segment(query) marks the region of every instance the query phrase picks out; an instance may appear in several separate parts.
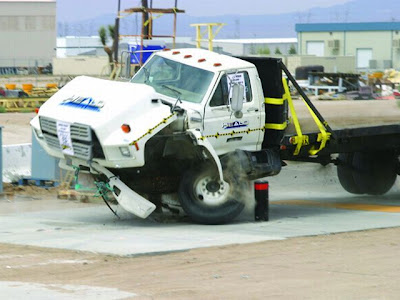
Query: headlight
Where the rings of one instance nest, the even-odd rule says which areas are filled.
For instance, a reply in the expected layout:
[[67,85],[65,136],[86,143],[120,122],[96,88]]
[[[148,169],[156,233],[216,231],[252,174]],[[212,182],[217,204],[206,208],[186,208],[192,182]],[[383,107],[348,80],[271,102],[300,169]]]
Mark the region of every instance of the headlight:
[[130,152],[129,147],[119,147],[120,153],[121,151],[122,156],[129,157],[131,157],[131,153]]

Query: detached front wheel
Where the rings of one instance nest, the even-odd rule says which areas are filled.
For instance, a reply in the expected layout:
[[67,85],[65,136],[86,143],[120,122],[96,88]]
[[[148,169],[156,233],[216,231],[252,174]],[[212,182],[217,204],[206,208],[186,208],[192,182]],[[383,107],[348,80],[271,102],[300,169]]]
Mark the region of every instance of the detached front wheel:
[[234,219],[244,209],[244,204],[238,201],[235,196],[236,192],[235,184],[227,182],[222,182],[219,177],[216,168],[211,164],[206,164],[190,170],[185,173],[179,187],[179,198],[183,209],[192,220],[198,223],[205,224],[221,224],[226,223]]

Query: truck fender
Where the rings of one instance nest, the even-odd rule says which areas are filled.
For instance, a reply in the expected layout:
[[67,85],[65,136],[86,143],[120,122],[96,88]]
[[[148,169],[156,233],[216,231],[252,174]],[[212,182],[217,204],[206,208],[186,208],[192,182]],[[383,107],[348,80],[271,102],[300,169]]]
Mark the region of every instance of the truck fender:
[[214,162],[217,167],[219,175],[221,181],[224,182],[222,167],[220,159],[215,150],[207,138],[203,137],[200,131],[195,129],[189,129],[191,130],[187,130],[194,138],[197,145],[201,146],[207,149],[207,150],[210,154]]

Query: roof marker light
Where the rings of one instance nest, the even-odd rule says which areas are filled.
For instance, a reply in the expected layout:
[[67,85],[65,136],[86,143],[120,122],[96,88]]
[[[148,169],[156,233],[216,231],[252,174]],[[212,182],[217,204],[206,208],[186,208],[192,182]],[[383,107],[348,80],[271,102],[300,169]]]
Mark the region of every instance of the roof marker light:
[[165,48],[161,51],[170,51],[172,49],[166,48]]
[[218,67],[222,65],[221,63],[214,63],[213,67],[214,65],[214,67]]
[[191,55],[185,55],[184,58],[186,59],[187,58],[191,58],[193,56]]
[[131,130],[130,126],[128,124],[125,124],[121,125],[121,128],[124,133],[129,133]]
[[180,51],[175,51],[171,53],[174,55],[180,54]]
[[202,58],[197,61],[200,63],[206,61],[206,59],[204,58]]

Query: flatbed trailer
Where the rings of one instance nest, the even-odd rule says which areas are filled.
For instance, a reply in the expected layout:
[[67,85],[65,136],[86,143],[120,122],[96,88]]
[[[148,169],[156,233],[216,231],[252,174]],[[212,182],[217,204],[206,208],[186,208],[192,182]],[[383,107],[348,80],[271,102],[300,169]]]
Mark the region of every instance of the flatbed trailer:
[[[276,144],[279,139],[279,152],[282,160],[318,163],[324,165],[332,163],[337,166],[339,180],[344,189],[351,193],[358,194],[384,194],[391,188],[400,172],[400,164],[399,160],[400,150],[400,124],[395,124],[375,126],[366,126],[354,128],[332,129],[296,81],[280,59],[268,58],[240,57],[243,59],[255,64],[259,72],[265,95],[267,106],[272,92],[272,97],[283,93],[283,115],[289,110],[296,130],[296,134],[287,134],[284,127],[282,133],[277,135]],[[279,78],[282,73],[297,91],[308,108],[319,130],[318,132],[311,132],[303,133],[295,111],[291,97],[285,89],[285,83],[279,88]],[[282,113],[282,108],[275,111],[278,116]],[[278,103],[270,100],[273,105]],[[271,70],[277,74],[271,74]]]

